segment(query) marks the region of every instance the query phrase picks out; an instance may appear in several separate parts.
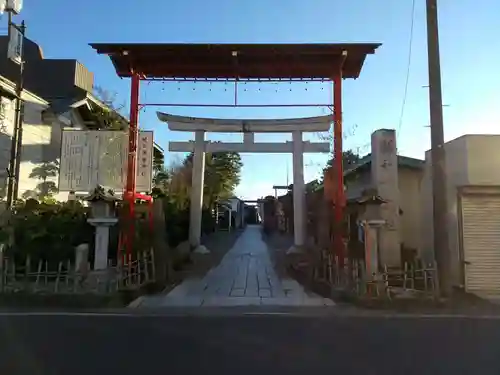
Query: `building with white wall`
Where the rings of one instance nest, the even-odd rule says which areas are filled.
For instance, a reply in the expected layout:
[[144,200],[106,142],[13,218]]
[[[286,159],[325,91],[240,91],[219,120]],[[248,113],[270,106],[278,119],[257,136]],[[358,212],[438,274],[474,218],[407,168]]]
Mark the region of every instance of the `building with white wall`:
[[[35,179],[29,177],[34,167],[44,162],[46,150],[45,148],[50,146],[51,140],[51,130],[54,124],[45,122],[43,114],[49,106],[48,102],[30,91],[24,90],[22,94],[22,99],[24,103],[24,119],[23,140],[22,144],[19,183],[19,197],[26,191],[36,189],[36,185],[41,182]],[[4,77],[0,76],[0,190],[3,196],[6,194],[7,182],[7,171],[9,167],[11,143],[14,128],[15,110],[16,105],[15,94],[15,84]]]
[[244,224],[244,209],[245,205],[243,201],[237,197],[233,196],[226,201],[230,203],[232,208],[231,213],[234,219],[236,228],[241,228]]
[[[449,233],[449,246],[453,284],[462,287],[467,291],[481,295],[500,294],[500,172],[500,139],[500,135],[464,135],[445,144],[448,206],[448,227],[443,229]],[[421,196],[422,212],[421,221],[422,255],[428,260],[433,259],[433,232],[431,168],[432,163],[430,152],[427,150],[425,168],[421,186]]]

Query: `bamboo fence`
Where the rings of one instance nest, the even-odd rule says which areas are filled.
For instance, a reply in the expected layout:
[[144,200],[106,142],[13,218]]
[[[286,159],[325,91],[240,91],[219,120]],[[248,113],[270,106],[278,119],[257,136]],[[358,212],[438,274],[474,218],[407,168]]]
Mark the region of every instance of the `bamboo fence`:
[[31,293],[64,294],[96,293],[101,294],[113,293],[122,290],[131,290],[136,289],[155,281],[154,252],[150,250],[137,253],[135,259],[123,262],[119,260],[104,270],[77,271],[74,264],[69,260],[55,264],[42,260],[34,262],[29,255],[22,264],[2,255],[0,250],[0,293],[25,292]]
[[353,293],[358,296],[377,298],[387,298],[391,299],[398,295],[409,294],[432,298],[436,297],[439,288],[435,263],[427,264],[419,260],[411,263],[405,263],[400,267],[389,267],[385,264],[375,273],[367,274],[364,260],[353,260],[345,259],[343,268],[339,266],[338,258],[327,251],[322,251],[316,260],[308,264],[310,277],[312,282],[326,283],[334,290],[344,290]]

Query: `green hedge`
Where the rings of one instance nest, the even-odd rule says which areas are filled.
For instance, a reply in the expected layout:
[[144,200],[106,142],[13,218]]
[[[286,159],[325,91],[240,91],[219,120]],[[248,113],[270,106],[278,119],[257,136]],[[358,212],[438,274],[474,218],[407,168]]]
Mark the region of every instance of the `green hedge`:
[[[33,199],[17,204],[10,220],[10,224],[0,229],[0,241],[6,243],[13,230],[13,244],[6,249],[7,256],[16,260],[16,264],[22,264],[29,253],[32,262],[47,261],[52,265],[57,265],[61,261],[74,260],[74,247],[82,243],[88,243],[91,249],[94,247],[94,239],[95,228],[86,222],[90,210],[78,202],[50,203],[40,203]],[[180,208],[176,202],[168,197],[157,197],[163,201],[165,217],[165,228],[154,228],[154,230],[165,230],[169,245],[172,249],[182,242],[188,240],[189,230],[189,207]],[[149,226],[148,209],[146,205],[138,205],[136,210],[137,214],[135,227],[136,233],[133,250],[150,248],[153,244]],[[121,222],[110,229],[109,259],[115,259],[117,253],[119,233],[125,223]],[[215,227],[215,220],[209,210],[204,210],[202,216],[202,232],[211,234]],[[93,263],[92,250],[89,255],[89,262]]]
[[7,255],[14,258],[16,262],[23,262],[29,253],[32,261],[36,262],[40,260],[47,261],[52,264],[74,258],[74,247],[81,243],[93,243],[93,227],[86,222],[87,216],[87,209],[77,202],[68,202],[64,204],[53,204],[39,203],[35,200],[30,200],[17,205],[10,219],[10,226],[2,228],[3,235],[5,239],[8,231],[13,231],[13,245],[7,248]]

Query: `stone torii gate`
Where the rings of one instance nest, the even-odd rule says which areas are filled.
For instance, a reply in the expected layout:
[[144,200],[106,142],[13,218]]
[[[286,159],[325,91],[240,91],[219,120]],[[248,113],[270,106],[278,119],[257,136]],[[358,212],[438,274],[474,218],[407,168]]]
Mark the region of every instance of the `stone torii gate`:
[[[327,153],[331,150],[329,142],[313,143],[303,140],[303,132],[318,132],[330,130],[332,116],[320,116],[316,117],[272,120],[233,120],[186,117],[157,112],[159,120],[168,123],[169,130],[176,131],[195,132],[195,140],[184,142],[173,141],[169,142],[169,151],[176,152],[194,152],[193,162],[189,237],[190,245],[197,252],[206,252],[205,248],[200,244],[204,178],[205,152],[274,153],[293,153],[293,196],[294,218],[294,244],[288,252],[300,252],[305,243],[305,225],[304,221],[305,209],[305,189],[303,153]],[[243,133],[243,143],[226,143],[205,141],[205,132]],[[254,143],[254,133],[292,133],[292,141],[280,143]]]

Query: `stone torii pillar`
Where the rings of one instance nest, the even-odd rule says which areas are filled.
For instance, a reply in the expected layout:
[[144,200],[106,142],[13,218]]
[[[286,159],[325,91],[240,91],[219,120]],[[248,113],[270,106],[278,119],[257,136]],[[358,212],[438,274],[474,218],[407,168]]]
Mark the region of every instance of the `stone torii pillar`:
[[193,158],[192,165],[192,180],[190,210],[189,242],[192,249],[197,253],[206,253],[209,251],[200,243],[201,237],[201,225],[202,219],[203,197],[205,163],[205,133],[202,129],[195,132],[195,137]]
[[295,130],[292,134],[293,150],[292,154],[293,160],[293,187],[292,191],[293,197],[293,208],[294,230],[294,245],[286,253],[300,253],[305,243],[306,232],[305,234],[305,193],[304,170],[304,164],[303,155],[304,151],[301,131]]

